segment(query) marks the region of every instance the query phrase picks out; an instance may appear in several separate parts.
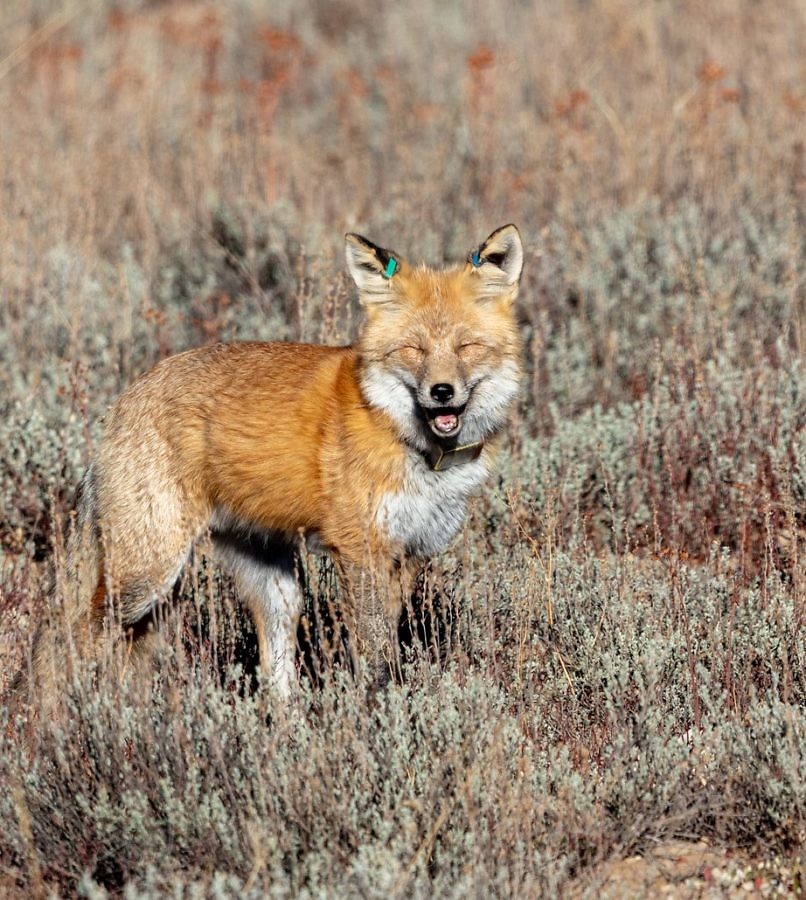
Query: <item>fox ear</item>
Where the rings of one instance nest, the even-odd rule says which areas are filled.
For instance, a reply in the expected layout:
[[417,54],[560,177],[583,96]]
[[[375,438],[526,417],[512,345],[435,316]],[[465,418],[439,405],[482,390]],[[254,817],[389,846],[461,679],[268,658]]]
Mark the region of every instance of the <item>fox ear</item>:
[[521,275],[523,263],[523,250],[520,235],[515,225],[509,224],[495,231],[474,251],[468,256],[468,262],[483,280],[485,296],[493,296],[497,294],[510,292],[518,283]]
[[349,233],[345,236],[345,255],[348,269],[359,290],[359,297],[362,303],[384,302],[392,299],[392,293],[390,289],[390,282],[401,267],[401,260],[394,252],[380,247],[360,235]]

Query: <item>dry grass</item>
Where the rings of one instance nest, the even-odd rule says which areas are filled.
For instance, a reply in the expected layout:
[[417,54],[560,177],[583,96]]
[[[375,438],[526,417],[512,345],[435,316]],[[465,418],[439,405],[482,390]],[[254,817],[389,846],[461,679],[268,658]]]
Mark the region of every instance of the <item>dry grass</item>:
[[[358,690],[329,673],[286,711],[246,677],[254,658],[228,584],[204,564],[187,577],[147,702],[117,669],[76,673],[59,716],[29,725],[30,748],[7,719],[0,751],[0,879],[6,893],[162,894],[180,887],[218,895],[527,896],[599,888],[620,858],[700,838],[711,844],[697,875],[727,851],[753,857],[764,888],[802,889],[806,767],[804,609],[806,210],[806,17],[801,4],[572,2],[370,5],[354,0],[260,3],[16,0],[0,9],[0,636],[1,682],[24,660],[73,488],[91,453],[99,415],[130,378],[169,353],[212,340],[253,338],[348,342],[360,318],[341,265],[342,232],[355,229],[412,257],[454,261],[497,225],[517,221],[528,245],[521,307],[529,370],[501,478],[477,504],[463,540],[433,567],[420,593],[426,625],[414,628],[407,681],[370,711]],[[312,607],[334,596],[329,574],[314,569],[309,580]],[[779,878],[761,864],[774,850],[788,859]],[[707,878],[701,889],[729,891],[729,883]]]

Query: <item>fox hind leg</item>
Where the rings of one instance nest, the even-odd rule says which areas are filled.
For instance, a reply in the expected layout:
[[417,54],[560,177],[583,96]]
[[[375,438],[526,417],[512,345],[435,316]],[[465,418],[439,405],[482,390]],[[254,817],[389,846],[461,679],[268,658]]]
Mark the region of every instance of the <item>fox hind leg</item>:
[[161,639],[159,634],[160,606],[168,600],[190,555],[191,545],[189,544],[168,557],[158,561],[162,564],[150,574],[132,575],[117,583],[114,576],[101,576],[91,602],[90,625],[94,640],[100,647],[105,632],[113,638],[112,647],[125,640],[130,661],[139,665],[143,672],[147,672]]

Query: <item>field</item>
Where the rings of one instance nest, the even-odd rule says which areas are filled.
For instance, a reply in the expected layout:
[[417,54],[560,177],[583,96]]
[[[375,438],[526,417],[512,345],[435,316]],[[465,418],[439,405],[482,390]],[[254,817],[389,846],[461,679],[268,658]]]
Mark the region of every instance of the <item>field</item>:
[[528,370],[497,478],[477,500],[459,541],[425,573],[403,632],[406,676],[370,706],[365,691],[319,650],[323,610],[339,596],[327,564],[305,559],[309,608],[301,634],[299,695],[285,706],[255,677],[255,642],[227,579],[199,553],[164,614],[159,665],[150,684],[130,676],[124,657],[78,666],[65,643],[64,701],[51,717],[0,707],[0,890],[2,896],[379,897],[727,896],[742,886],[759,895],[802,892],[806,878],[806,108],[806,14],[799,0],[634,3],[623,0],[368,3],[355,0],[164,2],[160,0],[12,0],[0,12],[0,691],[26,661],[52,578],[63,579],[63,527],[105,409],[133,377],[172,352],[218,340],[277,339],[346,344],[360,325],[360,310],[343,264],[343,233],[354,229],[408,257],[437,264],[462,260],[494,227],[517,222],[527,247],[519,308]]

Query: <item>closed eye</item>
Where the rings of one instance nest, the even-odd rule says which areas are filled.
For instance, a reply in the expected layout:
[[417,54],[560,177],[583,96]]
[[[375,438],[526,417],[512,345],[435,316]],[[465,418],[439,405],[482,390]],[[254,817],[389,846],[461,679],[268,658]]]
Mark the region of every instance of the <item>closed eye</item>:
[[467,350],[471,350],[479,352],[491,352],[495,349],[488,344],[478,341],[466,341],[459,345],[458,350],[459,352]]
[[401,345],[394,347],[388,351],[386,355],[390,356],[403,351],[407,351],[414,352],[422,354],[425,352],[422,348],[416,345]]
[[425,356],[425,350],[416,345],[402,345],[394,348],[386,354],[386,358],[393,358],[400,364],[411,369],[419,368]]
[[464,341],[457,349],[457,355],[462,359],[465,364],[471,365],[483,363],[489,356],[493,352],[493,348],[487,344],[476,341]]

